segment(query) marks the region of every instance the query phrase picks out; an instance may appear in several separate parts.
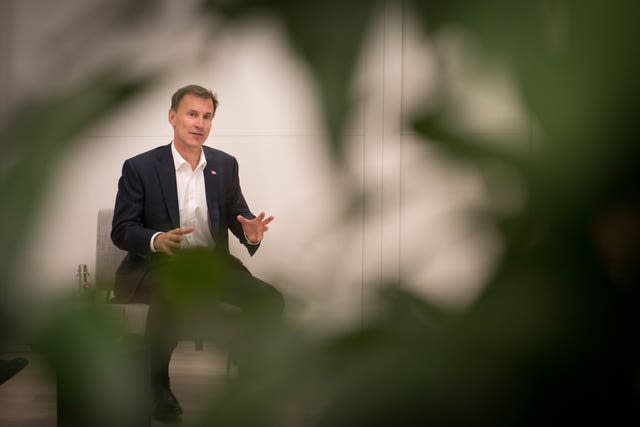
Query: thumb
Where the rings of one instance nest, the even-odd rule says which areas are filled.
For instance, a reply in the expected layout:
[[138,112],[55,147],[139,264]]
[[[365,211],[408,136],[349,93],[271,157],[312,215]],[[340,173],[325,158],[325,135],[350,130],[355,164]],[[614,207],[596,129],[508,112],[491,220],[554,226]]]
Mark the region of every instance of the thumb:
[[245,218],[241,215],[239,215],[238,214],[237,219],[241,224],[245,224],[249,222],[249,220]]

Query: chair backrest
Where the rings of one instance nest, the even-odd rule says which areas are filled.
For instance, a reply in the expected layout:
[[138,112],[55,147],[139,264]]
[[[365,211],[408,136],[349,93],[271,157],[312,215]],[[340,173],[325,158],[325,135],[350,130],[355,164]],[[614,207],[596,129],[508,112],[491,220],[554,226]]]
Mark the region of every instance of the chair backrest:
[[95,282],[98,288],[107,291],[112,290],[115,279],[115,273],[120,263],[126,254],[126,252],[121,250],[114,245],[110,236],[112,224],[113,212],[113,208],[103,208],[98,211],[97,225],[96,248],[96,253]]

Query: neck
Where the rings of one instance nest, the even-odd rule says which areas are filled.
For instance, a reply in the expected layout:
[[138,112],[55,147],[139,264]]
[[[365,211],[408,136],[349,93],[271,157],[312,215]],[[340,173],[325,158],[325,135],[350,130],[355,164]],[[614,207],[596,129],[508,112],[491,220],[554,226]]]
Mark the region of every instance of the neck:
[[174,145],[179,154],[187,161],[194,171],[200,160],[200,156],[202,151],[201,147],[194,148],[188,147],[184,147],[174,142]]

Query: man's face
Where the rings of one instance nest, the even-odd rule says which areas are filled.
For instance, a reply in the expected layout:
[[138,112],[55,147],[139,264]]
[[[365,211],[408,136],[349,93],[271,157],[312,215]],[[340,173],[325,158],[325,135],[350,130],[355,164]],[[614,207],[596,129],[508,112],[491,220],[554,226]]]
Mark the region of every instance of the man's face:
[[191,94],[187,94],[181,99],[176,111],[169,109],[169,121],[174,129],[174,141],[178,147],[188,150],[198,148],[205,142],[208,136],[212,125],[212,121],[214,113],[212,100],[199,97]]

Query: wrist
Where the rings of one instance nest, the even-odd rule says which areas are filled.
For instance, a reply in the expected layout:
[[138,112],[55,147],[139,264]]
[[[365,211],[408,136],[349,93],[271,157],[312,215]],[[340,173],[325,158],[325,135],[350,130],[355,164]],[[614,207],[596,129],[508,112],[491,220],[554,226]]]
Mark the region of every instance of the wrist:
[[157,252],[159,251],[156,246],[155,243],[157,236],[161,235],[159,234],[164,234],[161,232],[157,232],[151,237],[150,242],[150,248],[151,252]]
[[260,244],[262,239],[256,240],[258,241],[253,241],[244,233],[245,238],[248,244],[253,245],[258,245]]

